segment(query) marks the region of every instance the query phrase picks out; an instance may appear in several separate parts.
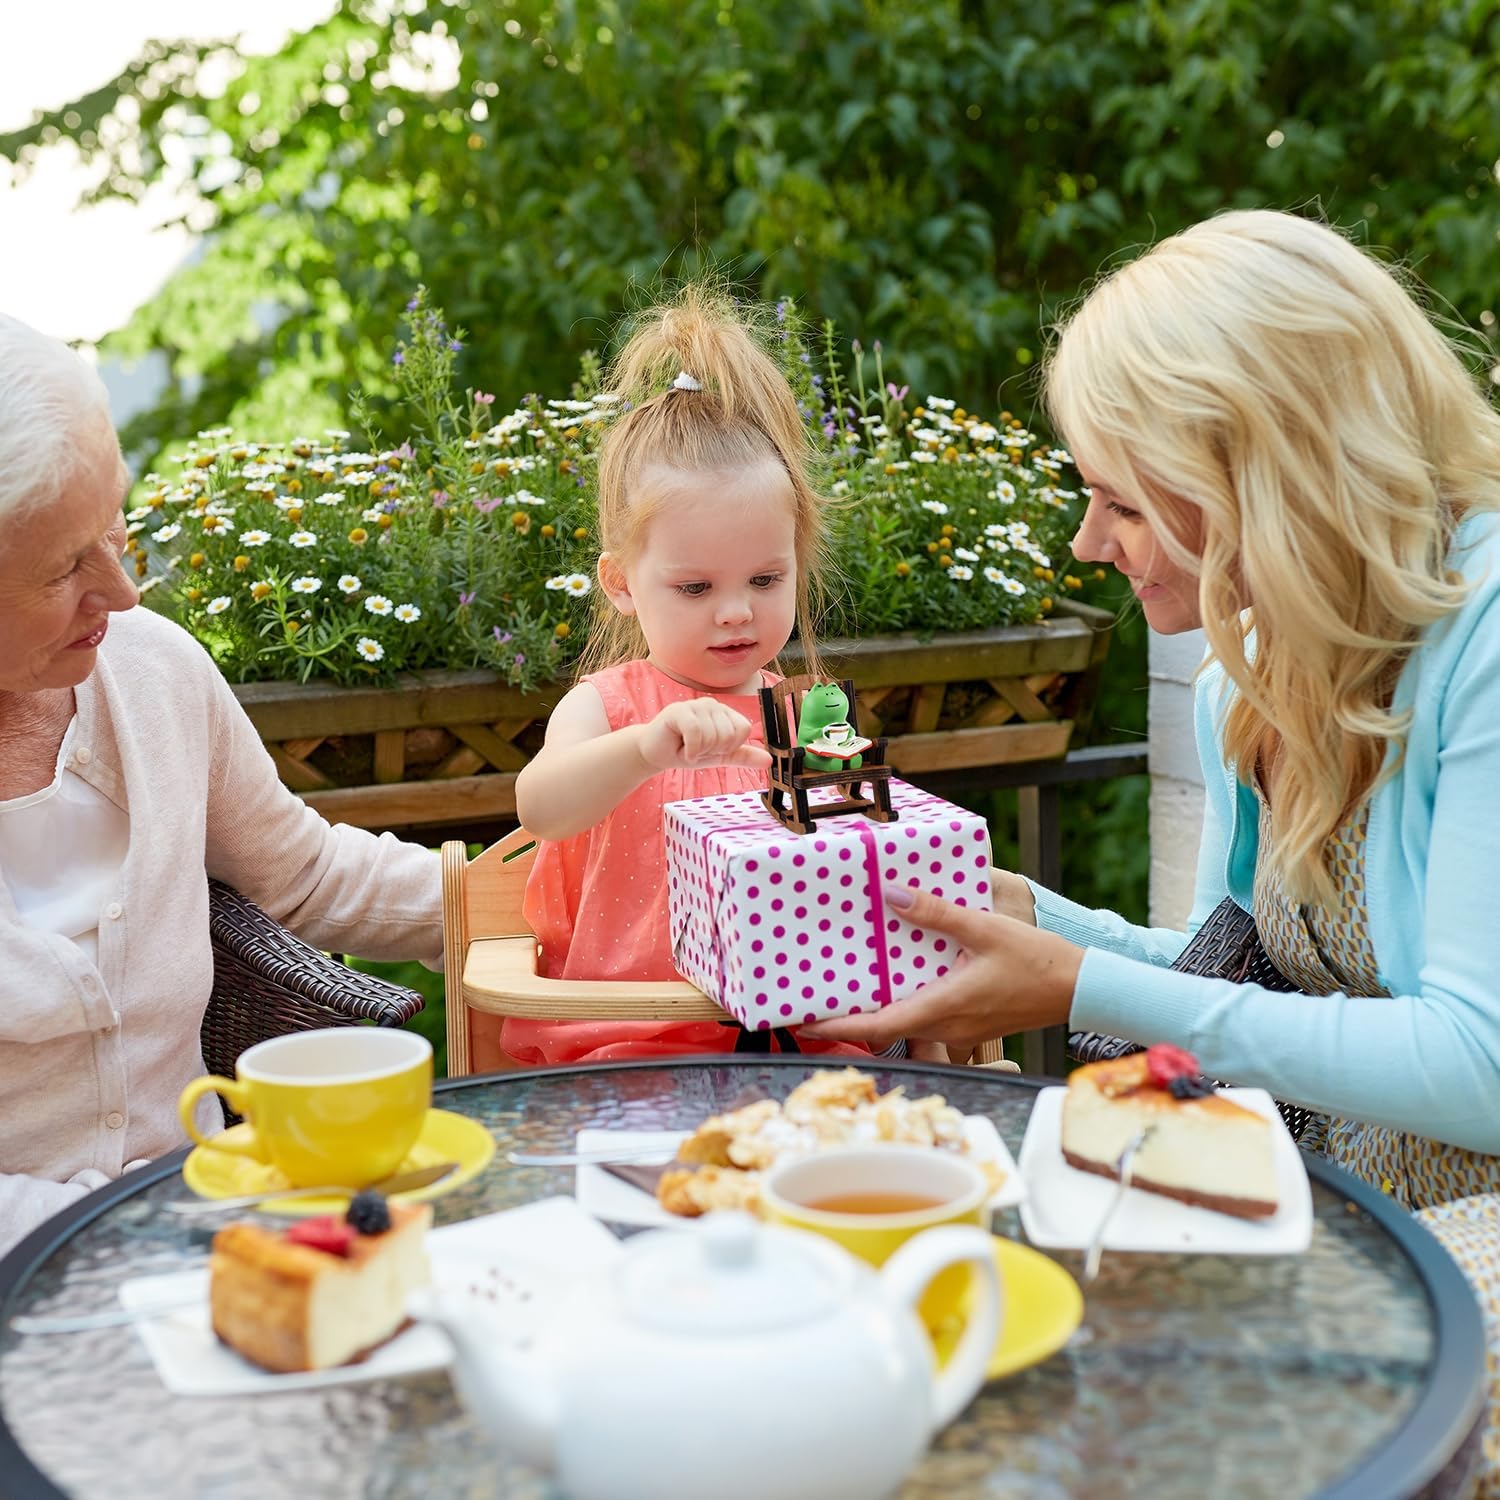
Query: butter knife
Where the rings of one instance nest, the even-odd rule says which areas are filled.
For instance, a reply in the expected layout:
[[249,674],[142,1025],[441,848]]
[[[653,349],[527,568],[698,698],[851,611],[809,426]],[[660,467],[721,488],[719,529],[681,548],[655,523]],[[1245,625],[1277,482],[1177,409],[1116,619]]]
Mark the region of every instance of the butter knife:
[[1127,1143],[1116,1162],[1117,1185],[1088,1245],[1081,1277],[1082,1284],[1088,1285],[1097,1277],[1100,1267],[1105,1235],[1131,1183],[1136,1155],[1140,1148],[1153,1132],[1154,1126],[1148,1125],[1135,1133]]

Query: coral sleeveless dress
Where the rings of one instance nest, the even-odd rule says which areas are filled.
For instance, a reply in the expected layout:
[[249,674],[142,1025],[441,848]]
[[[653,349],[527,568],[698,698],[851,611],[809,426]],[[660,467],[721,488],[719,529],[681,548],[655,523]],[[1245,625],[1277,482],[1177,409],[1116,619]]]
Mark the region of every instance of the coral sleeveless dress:
[[[665,770],[643,783],[598,824],[566,840],[539,842],[522,909],[542,948],[540,969],[549,979],[663,981],[681,978],[673,964],[669,922],[663,808],[668,801],[763,790],[766,773],[741,767]],[[558,1022],[506,1018],[501,1034],[503,1052],[523,1064],[554,1064],[732,1052],[742,1034],[737,1025],[712,1022],[612,1021],[605,1014],[596,1021]],[[651,721],[665,706],[705,695],[674,680],[646,661],[632,661],[584,677],[601,695],[611,731]],[[752,722],[751,743],[764,744],[759,703],[754,695],[712,695]],[[806,1053],[870,1056],[865,1046],[799,1038],[798,1047]],[[765,686],[778,680],[769,672],[762,674]]]

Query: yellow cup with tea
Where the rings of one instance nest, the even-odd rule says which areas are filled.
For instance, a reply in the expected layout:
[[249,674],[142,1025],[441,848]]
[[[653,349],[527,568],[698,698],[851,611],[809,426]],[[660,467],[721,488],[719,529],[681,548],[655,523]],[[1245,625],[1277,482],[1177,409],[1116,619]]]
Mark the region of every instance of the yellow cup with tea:
[[[780,1162],[762,1179],[761,1202],[770,1220],[820,1234],[878,1268],[906,1242],[928,1229],[949,1224],[988,1227],[991,1183],[975,1164],[950,1152],[919,1146],[886,1143],[835,1149]],[[938,1273],[924,1294],[918,1310],[930,1334],[941,1335],[966,1316],[972,1272],[960,1264]]]
[[[197,1078],[181,1092],[178,1111],[185,1132],[202,1147],[244,1155],[275,1166],[295,1186],[337,1185],[359,1187],[392,1175],[418,1139],[430,1105],[433,1061],[430,1043],[413,1032],[354,1026],[300,1032],[264,1041],[246,1050],[237,1060],[234,1080],[215,1075]],[[203,1137],[194,1119],[198,1100],[208,1092],[220,1092],[251,1127],[247,1138]]]

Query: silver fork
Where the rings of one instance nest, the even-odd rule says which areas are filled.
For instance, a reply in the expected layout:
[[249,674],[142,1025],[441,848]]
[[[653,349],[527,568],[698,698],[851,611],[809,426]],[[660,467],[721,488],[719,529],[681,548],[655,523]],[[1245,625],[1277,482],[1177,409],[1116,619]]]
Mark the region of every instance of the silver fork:
[[1136,1154],[1153,1132],[1155,1126],[1147,1125],[1134,1134],[1127,1143],[1116,1162],[1117,1186],[1096,1227],[1092,1240],[1087,1249],[1081,1278],[1083,1285],[1088,1285],[1097,1277],[1102,1257],[1104,1238],[1131,1182]]

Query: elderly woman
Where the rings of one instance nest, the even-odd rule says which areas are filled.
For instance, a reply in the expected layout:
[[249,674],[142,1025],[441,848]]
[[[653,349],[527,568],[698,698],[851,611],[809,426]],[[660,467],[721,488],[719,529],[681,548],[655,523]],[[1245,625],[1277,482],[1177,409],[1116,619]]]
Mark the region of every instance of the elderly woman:
[[143,608],[121,565],[127,476],[98,376],[67,347],[0,315],[0,975],[0,1250],[55,1211],[129,1167],[183,1144],[175,1106],[180,1089],[204,1069],[198,1036],[212,981],[207,882],[211,876],[237,887],[310,944],[382,958],[441,959],[440,865],[432,852],[325,821],[282,787],[258,736],[206,653],[181,629]]
[[[1088,911],[1012,874],[997,885],[998,915],[971,914],[922,893],[910,905],[912,920],[958,938],[968,960],[946,978],[882,1015],[824,1023],[828,1035],[879,1043],[905,1032],[957,1043],[1054,1023],[1192,1049],[1208,1072],[1328,1113],[1327,1154],[1425,1216],[1465,1266],[1488,1309],[1492,1359],[1500,1355],[1500,926],[1493,910],[1500,827],[1500,420],[1453,351],[1389,271],[1328,228],[1287,214],[1231,213],[1177,235],[1101,283],[1065,328],[1048,370],[1047,400],[1092,492],[1073,551],[1126,574],[1152,628],[1168,634],[1202,626],[1211,653],[1197,683],[1197,741],[1208,790],[1191,933],[1227,895],[1252,916],[1263,948],[1300,994],[1165,971],[1190,934],[1135,927],[1109,912]],[[1491,1425],[1488,1493],[1500,1493],[1500,1426]]]

